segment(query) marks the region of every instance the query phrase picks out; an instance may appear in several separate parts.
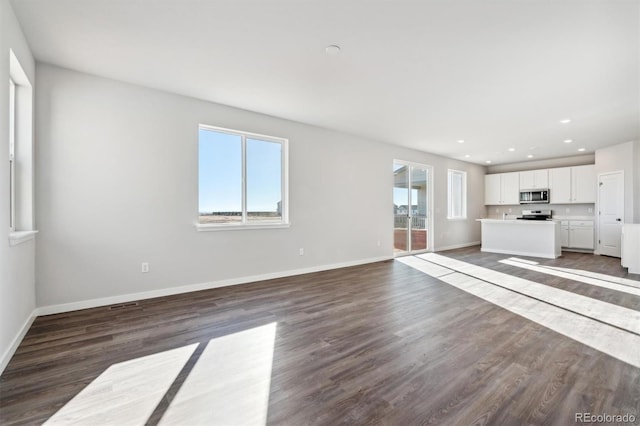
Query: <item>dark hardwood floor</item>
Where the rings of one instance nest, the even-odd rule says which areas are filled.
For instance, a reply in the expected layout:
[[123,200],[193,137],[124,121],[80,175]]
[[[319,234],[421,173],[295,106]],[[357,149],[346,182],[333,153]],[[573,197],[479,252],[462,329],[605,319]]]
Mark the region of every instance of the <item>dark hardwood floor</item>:
[[[37,318],[0,379],[0,425],[42,424],[111,365],[194,343],[206,343],[215,338],[277,321],[267,419],[268,424],[391,424],[395,425],[536,424],[574,424],[574,413],[633,414],[640,421],[640,369],[625,363],[393,260],[366,265],[141,301],[137,305],[119,309],[97,308]],[[576,292],[640,311],[640,298],[497,263],[508,256],[480,253],[477,246],[440,253],[553,286],[573,286]],[[625,276],[618,259],[572,253],[546,264]],[[157,424],[192,369],[186,365],[146,423]]]
[[[542,283],[549,286],[566,290],[592,298],[640,311],[640,298],[618,291],[591,285],[586,285],[582,282],[564,278],[560,278],[500,263],[500,260],[510,258],[511,256],[499,254],[479,252],[477,247],[469,247],[440,253],[459,260],[488,268],[514,276]],[[584,253],[563,251],[562,256],[556,259],[547,259],[518,256],[519,258],[536,262],[543,266],[550,266],[568,268],[579,271],[585,271],[638,281],[638,285],[640,288],[640,274],[628,274],[626,268],[621,268],[620,259],[606,256],[596,256]]]

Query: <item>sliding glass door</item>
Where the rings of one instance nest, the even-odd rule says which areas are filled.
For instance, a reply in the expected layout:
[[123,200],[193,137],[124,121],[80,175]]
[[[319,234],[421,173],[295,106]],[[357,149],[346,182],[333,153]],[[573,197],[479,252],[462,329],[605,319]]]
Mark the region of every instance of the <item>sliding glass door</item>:
[[431,203],[431,182],[432,170],[431,166],[395,160],[394,165],[394,186],[393,191],[394,213],[394,255],[414,254],[430,250],[432,237],[430,230],[432,228],[430,211]]

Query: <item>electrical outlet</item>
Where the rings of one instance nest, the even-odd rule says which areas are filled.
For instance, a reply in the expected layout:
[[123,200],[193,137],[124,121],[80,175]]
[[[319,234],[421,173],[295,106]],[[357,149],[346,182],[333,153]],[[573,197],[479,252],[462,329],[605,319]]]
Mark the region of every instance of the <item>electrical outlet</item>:
[[299,248],[299,255],[302,256],[304,255],[304,248]]
[[149,263],[147,262],[143,262],[141,265],[141,272],[144,273],[149,273],[150,269]]
[[570,208],[566,208],[565,211],[566,213],[570,213]]
[[512,213],[512,208],[509,208],[508,211],[510,213]]
[[589,207],[588,209],[588,213],[593,213],[593,208]]
[[381,245],[381,243],[379,239],[377,242],[377,246],[380,247]]

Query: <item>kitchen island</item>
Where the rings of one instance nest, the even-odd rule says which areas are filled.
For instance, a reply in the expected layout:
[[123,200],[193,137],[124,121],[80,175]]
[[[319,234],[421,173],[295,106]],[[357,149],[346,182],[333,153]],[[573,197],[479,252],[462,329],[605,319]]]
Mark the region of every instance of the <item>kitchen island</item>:
[[481,223],[481,251],[487,252],[546,258],[558,258],[561,254],[561,245],[560,222],[552,220],[522,220],[478,219]]

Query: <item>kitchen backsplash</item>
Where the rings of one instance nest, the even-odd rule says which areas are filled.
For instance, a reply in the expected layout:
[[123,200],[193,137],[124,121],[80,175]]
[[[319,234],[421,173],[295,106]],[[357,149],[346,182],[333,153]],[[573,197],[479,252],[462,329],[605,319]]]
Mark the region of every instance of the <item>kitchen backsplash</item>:
[[486,216],[487,218],[502,219],[505,212],[508,218],[513,218],[521,216],[523,210],[552,210],[552,216],[570,216],[595,216],[595,204],[529,204],[527,205],[514,205],[488,206]]

